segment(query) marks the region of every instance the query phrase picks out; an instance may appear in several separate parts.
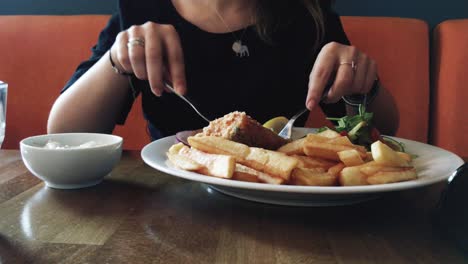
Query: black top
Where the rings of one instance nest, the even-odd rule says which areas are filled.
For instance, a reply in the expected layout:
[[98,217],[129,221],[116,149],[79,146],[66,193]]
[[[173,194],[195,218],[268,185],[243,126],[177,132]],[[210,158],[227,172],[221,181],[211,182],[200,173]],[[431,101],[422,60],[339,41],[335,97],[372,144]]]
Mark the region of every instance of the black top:
[[[180,37],[185,60],[188,96],[208,118],[213,119],[233,111],[243,111],[262,123],[275,116],[284,116],[289,117],[305,106],[309,75],[317,54],[312,51],[315,40],[315,31],[312,18],[304,8],[287,27],[274,35],[274,44],[268,44],[260,39],[253,26],[234,32],[237,37],[243,35],[242,41],[249,49],[249,56],[240,57],[231,49],[235,39],[232,33],[217,34],[204,31],[184,19],[177,11],[170,0],[121,0],[118,13],[112,16],[106,28],[101,32],[98,42],[92,49],[92,56],[86,61],[81,63],[63,91],[69,87],[108,51],[114,42],[117,34],[133,25],[139,25],[149,21],[157,23],[174,25]],[[159,98],[152,94],[147,81],[142,81],[132,78],[133,85],[142,96],[143,111],[148,121],[153,138],[170,135],[182,130],[197,129],[206,125],[205,121],[199,117],[188,105],[175,95],[166,93]],[[349,43],[338,16],[327,5],[324,9],[326,19],[325,24],[326,31],[324,40],[320,47],[329,42],[334,41],[345,44]],[[321,105],[323,110],[329,115],[340,116],[345,114],[344,104],[341,102],[333,105]],[[129,92],[127,107],[123,109],[119,124],[123,124],[133,102],[133,95]]]

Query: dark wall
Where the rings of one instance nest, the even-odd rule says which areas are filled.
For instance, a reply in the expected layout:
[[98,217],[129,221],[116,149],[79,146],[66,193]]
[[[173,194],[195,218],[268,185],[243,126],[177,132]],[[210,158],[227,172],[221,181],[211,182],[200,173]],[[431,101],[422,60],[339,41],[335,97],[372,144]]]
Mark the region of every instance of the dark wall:
[[336,10],[342,15],[371,16],[394,16],[416,18],[426,20],[432,26],[436,25],[442,21],[449,19],[462,18],[468,18],[468,0],[336,0]]
[[117,6],[117,0],[0,0],[0,15],[11,14],[109,14],[115,11]]
[[[336,8],[341,15],[386,16],[390,16],[411,17],[423,19],[429,22],[432,26],[444,20],[454,18],[468,18],[468,0],[367,0],[336,0]],[[0,0],[0,15],[9,14],[110,14],[116,10],[116,0]]]

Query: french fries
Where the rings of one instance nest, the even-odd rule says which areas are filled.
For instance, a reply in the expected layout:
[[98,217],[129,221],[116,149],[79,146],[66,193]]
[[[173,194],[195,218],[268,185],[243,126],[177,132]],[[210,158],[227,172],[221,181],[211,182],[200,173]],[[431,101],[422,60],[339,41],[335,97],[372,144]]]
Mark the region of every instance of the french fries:
[[335,165],[336,165],[336,162],[324,159],[317,158],[299,155],[292,155],[292,157],[296,158],[298,161],[297,167],[302,168],[322,168],[326,170]]
[[342,163],[338,163],[326,170],[323,168],[296,168],[293,172],[291,178],[291,183],[295,185],[322,186],[333,186],[337,185],[338,178],[340,171],[346,166]]
[[278,151],[284,153],[288,155],[304,155],[304,152],[303,147],[306,140],[305,136],[304,138],[298,139],[284,145],[277,150]]
[[304,148],[304,153],[308,156],[325,159],[337,161],[341,161],[340,156],[337,154],[342,151],[352,150],[356,150],[362,159],[366,157],[366,150],[361,146],[354,145],[348,138],[347,136],[339,136],[331,138],[324,137],[317,134],[309,134],[306,138],[303,148]]
[[348,150],[352,150],[353,148],[349,146],[332,144],[332,143],[313,142],[307,141],[304,147],[304,151],[307,156],[326,159],[337,161],[341,161],[340,160],[338,153],[339,152]]
[[169,160],[176,166],[182,169],[191,170],[195,171],[211,176],[223,178],[231,178],[234,172],[235,166],[235,158],[231,156],[225,155],[211,154],[203,152],[194,148],[190,148],[186,146],[181,143],[179,143],[172,147],[171,147],[168,153]]
[[202,169],[203,167],[202,165],[189,158],[185,156],[174,153],[167,153],[168,158],[175,166],[180,168],[184,170],[193,171],[197,171]]
[[345,169],[345,164],[341,163],[339,163],[333,166],[328,169],[327,173],[329,173],[329,174],[337,177],[342,170],[344,167]]
[[193,136],[188,138],[188,142],[192,147],[208,153],[220,154],[233,156],[237,159],[245,159],[250,152],[250,148],[246,145],[225,139],[220,137],[208,136]]
[[339,181],[340,185],[346,186],[363,185],[370,185],[392,183],[416,179],[417,175],[415,169],[411,167],[386,166],[381,164],[376,161],[372,161],[359,166],[345,167],[340,173],[338,181]]
[[361,153],[361,155],[367,151],[365,147],[353,144],[347,136],[341,136],[332,139],[328,141],[329,143],[334,144],[348,146],[353,147],[351,148],[355,149]]
[[371,150],[373,158],[377,163],[384,165],[391,166],[403,167],[407,167],[409,166],[408,162],[395,151],[385,144],[380,141],[375,141],[371,146]]
[[409,154],[395,151],[380,141],[373,142],[370,153],[362,146],[354,145],[347,136],[342,136],[333,130],[326,130],[318,134],[309,134],[305,137],[286,144],[275,151],[252,147],[219,137],[199,135],[187,138],[191,148],[179,143],[169,149],[167,155],[169,160],[177,167],[184,170],[195,171],[206,175],[235,180],[259,183],[316,186],[350,186],[384,184],[410,180],[417,178],[416,170],[411,166],[412,158]]
[[351,186],[366,185],[370,184],[367,181],[367,175],[361,172],[359,166],[354,166],[356,167],[347,167],[342,170],[338,178],[339,184],[343,186]]
[[354,149],[350,149],[352,150],[347,150],[341,151],[337,153],[340,160],[347,166],[355,166],[364,164],[364,161],[358,151]]
[[296,166],[298,162],[295,158],[286,155],[282,153],[263,149],[257,148],[251,148],[248,156],[243,160],[239,161],[240,163],[271,175],[277,176],[287,181],[290,177],[292,171]]
[[416,172],[414,168],[410,168],[408,169],[401,169],[397,171],[392,171],[388,172],[382,171],[378,172],[371,176],[368,176],[367,181],[370,184],[384,184],[405,181],[411,180],[417,178]]
[[196,136],[194,137],[189,137],[188,142],[193,148],[197,148],[208,153],[231,155],[239,163],[270,175],[281,178],[287,181],[290,177],[291,172],[296,166],[298,162],[296,159],[280,152],[267,150],[248,146],[243,144],[234,142],[220,137],[206,136]]
[[276,177],[270,175],[256,170],[240,164],[236,164],[235,170],[234,172],[233,179],[237,180],[253,182],[260,182],[274,184],[281,184],[285,181],[282,178]]
[[311,169],[300,168],[296,168],[293,172],[291,178],[291,182],[293,185],[297,185],[320,186],[331,186],[336,185],[337,179],[337,175],[332,175],[327,172],[319,170]]

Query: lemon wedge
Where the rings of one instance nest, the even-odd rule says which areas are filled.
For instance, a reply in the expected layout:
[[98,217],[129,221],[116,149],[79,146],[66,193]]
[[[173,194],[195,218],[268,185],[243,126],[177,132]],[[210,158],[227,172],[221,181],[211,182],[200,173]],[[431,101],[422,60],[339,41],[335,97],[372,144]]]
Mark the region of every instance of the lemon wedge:
[[288,120],[287,118],[283,116],[279,116],[271,119],[264,123],[263,126],[272,130],[273,132],[278,133],[280,132],[283,127],[287,124]]

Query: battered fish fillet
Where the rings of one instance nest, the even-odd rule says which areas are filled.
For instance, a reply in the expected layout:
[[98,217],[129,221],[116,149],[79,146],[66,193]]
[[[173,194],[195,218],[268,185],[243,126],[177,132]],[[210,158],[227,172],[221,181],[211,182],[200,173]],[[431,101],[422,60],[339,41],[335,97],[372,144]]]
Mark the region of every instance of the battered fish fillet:
[[225,138],[236,142],[245,144],[251,147],[256,147],[271,150],[275,150],[289,142],[279,136],[271,130],[262,126],[260,123],[253,119],[244,112],[240,112],[236,111],[228,114],[211,122],[208,126],[204,128],[200,135],[207,136],[213,136]]

